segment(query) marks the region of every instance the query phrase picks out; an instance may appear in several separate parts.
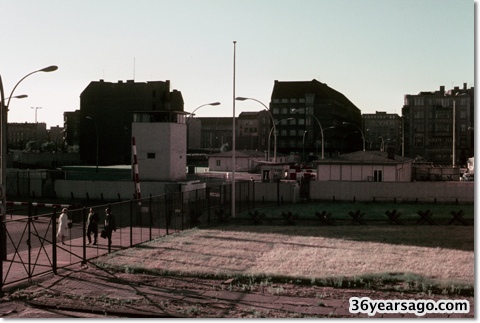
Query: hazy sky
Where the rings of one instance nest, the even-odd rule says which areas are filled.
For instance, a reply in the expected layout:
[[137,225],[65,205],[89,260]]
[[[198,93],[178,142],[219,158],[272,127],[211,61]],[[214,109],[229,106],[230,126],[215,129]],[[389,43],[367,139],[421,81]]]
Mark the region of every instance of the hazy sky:
[[[1,36],[0,71],[7,98],[17,82],[28,73],[50,65],[58,65],[59,69],[51,73],[36,73],[23,80],[13,95],[27,94],[28,98],[11,100],[8,122],[35,122],[35,111],[30,107],[38,107],[38,122],[46,122],[48,127],[63,124],[63,112],[79,109],[81,93],[91,81],[103,79],[107,82],[132,79],[138,82],[171,80],[171,89],[182,91],[186,111],[190,112],[205,103],[220,101],[223,105],[200,108],[196,116],[232,116],[234,44],[236,40],[236,95],[255,98],[268,105],[275,81],[307,81],[316,79],[343,93],[364,113],[383,111],[401,114],[404,95],[436,90],[443,84],[447,89],[467,83],[468,87],[474,86],[474,0],[137,0],[133,1],[109,0],[0,0],[2,16],[0,23]],[[263,107],[254,101],[236,102],[236,116],[242,111],[258,111]]]

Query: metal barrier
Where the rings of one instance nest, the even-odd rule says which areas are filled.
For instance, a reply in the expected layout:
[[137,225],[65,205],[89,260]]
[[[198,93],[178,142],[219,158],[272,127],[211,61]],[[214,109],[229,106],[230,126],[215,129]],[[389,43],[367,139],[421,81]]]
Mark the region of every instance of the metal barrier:
[[[0,263],[2,275],[0,290],[7,285],[31,279],[36,276],[48,273],[56,274],[58,269],[76,264],[84,264],[93,259],[109,252],[126,248],[166,235],[201,225],[209,225],[219,219],[217,214],[229,214],[231,210],[231,182],[187,192],[178,192],[135,200],[104,204],[91,207],[75,207],[68,209],[68,217],[70,222],[68,239],[65,245],[57,243],[57,217],[61,208],[67,205],[31,203],[21,202],[24,209],[10,210],[6,220],[1,223],[7,242],[6,255]],[[236,213],[254,208],[252,182],[236,182]],[[98,245],[87,245],[86,228],[87,215],[91,208],[100,215]],[[112,243],[111,247],[100,236],[104,221],[106,207],[110,209],[116,220],[117,230],[112,235]],[[49,213],[38,214],[39,206],[53,208]]]

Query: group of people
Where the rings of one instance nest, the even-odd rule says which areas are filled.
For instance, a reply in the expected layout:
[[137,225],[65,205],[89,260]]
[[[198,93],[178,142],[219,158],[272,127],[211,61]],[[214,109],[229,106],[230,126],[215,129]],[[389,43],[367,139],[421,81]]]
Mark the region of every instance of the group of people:
[[[86,235],[88,239],[88,246],[92,243],[91,237],[93,233],[93,245],[97,245],[98,231],[98,227],[100,220],[100,218],[97,212],[95,212],[93,208],[90,208],[86,224]],[[102,237],[107,238],[109,247],[112,243],[112,232],[117,230],[115,218],[108,207],[105,211],[105,216],[104,227]],[[67,214],[68,210],[64,207],[59,217],[58,229],[57,234],[57,239],[63,244],[65,244],[65,240],[68,235],[69,223],[68,215]]]

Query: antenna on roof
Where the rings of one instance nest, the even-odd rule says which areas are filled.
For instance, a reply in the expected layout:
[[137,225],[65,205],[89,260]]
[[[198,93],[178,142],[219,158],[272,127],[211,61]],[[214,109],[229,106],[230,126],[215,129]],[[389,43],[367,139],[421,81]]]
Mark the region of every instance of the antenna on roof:
[[135,80],[135,58],[134,56],[133,65],[133,80]]

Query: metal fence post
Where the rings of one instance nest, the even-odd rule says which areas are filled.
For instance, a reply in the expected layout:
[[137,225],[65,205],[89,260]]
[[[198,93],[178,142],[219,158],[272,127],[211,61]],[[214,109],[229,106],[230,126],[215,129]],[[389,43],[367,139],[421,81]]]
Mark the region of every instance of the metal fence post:
[[169,233],[169,222],[168,218],[169,216],[168,207],[167,198],[167,194],[164,195],[165,199],[164,197],[165,208],[166,230],[166,235],[170,234]]
[[181,210],[181,231],[184,231],[184,210],[185,212],[184,205],[184,193],[182,190],[180,193]]
[[207,197],[206,195],[207,201],[207,210],[208,214],[207,223],[210,224],[211,207],[210,194],[210,188],[208,187],[206,187],[206,193]]
[[134,200],[130,199],[130,247],[134,246],[133,245],[133,212],[133,201]]
[[149,239],[151,242],[152,238],[152,231],[153,223],[152,206],[152,194],[150,194],[149,199],[149,218],[150,222],[149,227]]
[[55,275],[57,274],[57,243],[56,238],[57,232],[56,213],[56,208],[53,208],[52,217],[51,216],[52,226],[52,270]]
[[32,277],[31,266],[31,232],[32,212],[32,203],[30,202],[28,202],[28,234],[27,232],[28,237],[26,243],[27,241],[28,251],[28,275],[30,279]]
[[83,228],[82,240],[83,256],[83,260],[82,264],[86,264],[87,260],[86,255],[86,209],[87,208],[83,207],[82,212],[82,230]]

